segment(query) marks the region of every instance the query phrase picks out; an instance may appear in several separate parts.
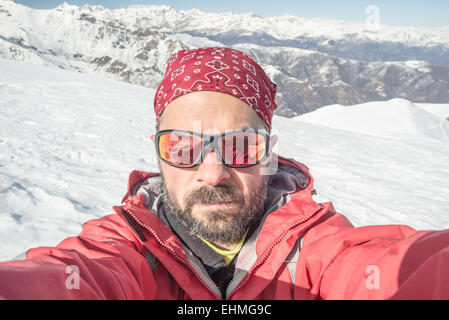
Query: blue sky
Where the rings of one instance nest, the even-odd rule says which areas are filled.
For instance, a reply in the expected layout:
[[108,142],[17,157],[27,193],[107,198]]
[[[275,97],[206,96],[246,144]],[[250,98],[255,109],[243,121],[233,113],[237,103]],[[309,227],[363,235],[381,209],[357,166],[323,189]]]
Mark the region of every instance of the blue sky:
[[[270,1],[262,0],[226,0],[222,1],[200,0],[187,1],[183,0],[66,0],[70,4],[81,6],[85,4],[98,5],[112,9],[119,8],[125,8],[133,4],[159,5],[163,4],[171,6],[179,10],[197,8],[207,12],[233,12],[237,13],[252,12],[264,16],[273,16],[287,14],[309,18],[324,18],[363,22],[367,20],[366,8],[371,5],[377,6],[379,10],[379,20],[381,24],[394,25],[431,26],[449,26],[449,0],[435,0],[423,1],[411,0],[407,1],[403,0],[313,0],[274,0]],[[64,2],[59,0],[14,0],[17,2],[33,8],[46,9],[53,8]]]

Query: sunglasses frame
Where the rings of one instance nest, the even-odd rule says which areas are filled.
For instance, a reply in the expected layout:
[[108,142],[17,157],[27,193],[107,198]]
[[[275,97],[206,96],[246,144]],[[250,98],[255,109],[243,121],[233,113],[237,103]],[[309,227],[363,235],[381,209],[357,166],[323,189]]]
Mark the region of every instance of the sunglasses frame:
[[[254,166],[264,161],[268,156],[270,148],[270,135],[268,131],[264,129],[254,129],[251,128],[247,129],[242,129],[228,132],[220,134],[211,135],[193,132],[192,131],[173,129],[169,129],[158,131],[155,136],[156,153],[158,158],[169,165],[180,168],[190,168],[194,167],[198,165],[203,161],[204,155],[208,153],[212,149],[216,151],[218,154],[222,164],[228,167],[235,168],[242,168]],[[254,163],[245,165],[238,165],[226,164],[224,161],[223,156],[218,145],[218,141],[222,138],[226,136],[231,135],[238,133],[245,133],[248,132],[253,132],[258,134],[262,134],[265,138],[266,148],[264,156],[259,160]],[[164,159],[160,155],[159,140],[161,135],[172,132],[176,132],[190,134],[195,136],[199,136],[204,142],[204,144],[199,157],[192,165],[178,165],[170,162]]]

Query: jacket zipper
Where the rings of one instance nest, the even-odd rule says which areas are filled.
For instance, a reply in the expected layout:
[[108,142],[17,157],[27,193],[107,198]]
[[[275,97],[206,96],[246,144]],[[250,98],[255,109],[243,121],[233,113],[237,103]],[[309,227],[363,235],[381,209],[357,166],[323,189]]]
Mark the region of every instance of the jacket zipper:
[[[203,285],[203,286],[207,288],[209,292],[213,294],[216,298],[221,299],[209,286],[203,279],[199,273],[193,268],[189,262],[181,257],[170,245],[163,241],[151,227],[144,223],[139,220],[131,211],[127,209],[122,207],[123,210],[128,214],[140,225],[149,231],[154,237],[160,245],[168,249],[173,255],[177,261],[185,265],[189,270],[193,272]],[[221,296],[221,291],[216,284],[212,281],[213,286]]]
[[251,274],[259,268],[266,262],[272,251],[274,247],[280,243],[287,235],[290,230],[295,227],[305,222],[311,218],[324,208],[320,205],[320,207],[307,216],[297,221],[291,225],[278,237],[276,241],[272,243],[264,255],[259,261],[259,262],[253,265],[248,272],[244,279],[227,297],[228,299],[232,296],[245,285],[249,281]]

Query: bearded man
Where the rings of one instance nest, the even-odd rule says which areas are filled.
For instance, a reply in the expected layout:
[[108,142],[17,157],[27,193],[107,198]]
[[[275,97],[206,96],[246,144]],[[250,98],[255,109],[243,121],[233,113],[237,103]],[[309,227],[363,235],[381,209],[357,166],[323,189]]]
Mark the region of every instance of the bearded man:
[[168,62],[165,75],[155,94],[156,132],[151,138],[155,146],[160,173],[133,171],[130,175],[127,192],[120,206],[113,207],[117,213],[86,222],[80,235],[68,238],[53,248],[37,248],[29,251],[25,259],[0,263],[0,298],[56,299],[377,299],[400,298],[448,298],[449,231],[417,231],[402,225],[374,226],[354,228],[344,216],[336,212],[331,203],[317,203],[312,199],[313,180],[306,166],[292,159],[283,158],[272,151],[279,137],[272,134],[271,122],[276,105],[276,86],[252,57],[238,50],[214,47],[179,51]]

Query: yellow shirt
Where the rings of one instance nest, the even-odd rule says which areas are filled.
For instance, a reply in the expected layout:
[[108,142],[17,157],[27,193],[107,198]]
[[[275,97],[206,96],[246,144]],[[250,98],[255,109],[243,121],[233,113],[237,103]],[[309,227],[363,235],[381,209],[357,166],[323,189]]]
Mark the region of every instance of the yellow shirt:
[[247,231],[244,235],[241,240],[236,247],[232,250],[225,250],[218,248],[214,245],[204,239],[200,237],[199,238],[211,248],[216,252],[222,256],[226,265],[228,265],[239,252],[241,249],[244,243],[248,230]]

